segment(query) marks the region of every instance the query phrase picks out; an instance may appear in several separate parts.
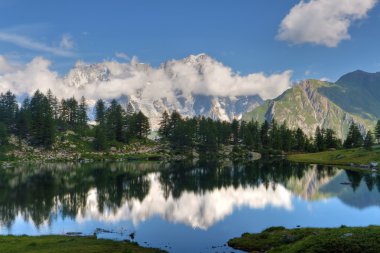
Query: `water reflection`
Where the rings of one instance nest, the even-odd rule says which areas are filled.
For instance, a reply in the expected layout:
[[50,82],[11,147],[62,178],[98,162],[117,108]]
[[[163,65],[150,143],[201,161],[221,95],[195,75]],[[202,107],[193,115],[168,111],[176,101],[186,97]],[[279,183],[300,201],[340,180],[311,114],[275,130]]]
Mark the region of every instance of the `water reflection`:
[[[259,209],[274,207],[289,211],[294,210],[293,195],[310,202],[335,197],[347,205],[358,208],[365,208],[371,206],[380,206],[380,175],[366,174],[329,167],[291,164],[286,161],[275,161],[273,162],[257,162],[245,165],[239,164],[200,163],[195,165],[183,163],[168,164],[150,163],[49,164],[29,164],[19,165],[14,168],[0,169],[0,220],[2,225],[10,229],[17,217],[22,217],[26,222],[30,221],[37,227],[47,224],[52,224],[55,220],[68,218],[78,223],[84,223],[90,221],[116,222],[126,220],[130,220],[136,225],[154,216],[158,216],[169,222],[185,224],[194,228],[206,229],[230,215],[237,209],[244,207]],[[349,185],[342,185],[341,182],[349,182]],[[161,172],[150,172],[158,168]]]
[[144,199],[140,200],[136,198],[129,199],[115,212],[99,212],[98,195],[95,189],[89,192],[86,203],[86,207],[77,217],[78,222],[97,220],[111,222],[123,220],[132,220],[135,225],[155,215],[159,215],[162,218],[171,222],[186,224],[194,228],[200,228],[205,229],[232,213],[235,207],[248,206],[252,208],[263,208],[269,205],[287,209],[292,209],[291,198],[291,193],[281,185],[270,185],[268,189],[261,185],[257,187],[223,187],[205,191],[201,194],[185,190],[178,197],[174,197],[171,193],[167,194],[162,188],[159,180],[160,174],[151,174],[147,177],[150,184],[150,189]]

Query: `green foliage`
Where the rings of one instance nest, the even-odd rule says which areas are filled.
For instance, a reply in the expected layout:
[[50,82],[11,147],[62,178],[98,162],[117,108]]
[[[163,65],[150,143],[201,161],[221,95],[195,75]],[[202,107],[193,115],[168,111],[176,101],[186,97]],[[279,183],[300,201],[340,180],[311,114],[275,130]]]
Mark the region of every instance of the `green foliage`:
[[14,129],[14,126],[18,110],[18,106],[17,104],[15,95],[9,91],[8,90],[5,94],[1,93],[0,96],[0,122],[4,123],[7,128],[11,133]]
[[258,234],[251,234],[245,233],[240,238],[236,238],[229,240],[228,245],[236,249],[252,252],[267,252],[271,253],[278,252],[286,253],[303,252],[313,252],[328,253],[349,252],[353,253],[370,252],[380,252],[380,226],[370,226],[368,227],[351,227],[329,228],[308,228],[286,229],[281,227],[272,229],[270,228]]
[[4,146],[4,145],[8,144],[8,139],[9,135],[8,134],[6,125],[4,123],[0,122],[0,146]]
[[52,108],[49,103],[48,98],[44,94],[37,90],[33,96],[30,103],[30,112],[31,124],[30,129],[31,143],[37,146],[42,146],[48,148],[52,147],[55,137],[55,125]]
[[379,87],[380,77],[380,73],[368,73],[359,70],[347,74],[341,77],[333,86],[320,88],[320,92],[325,95],[346,111],[354,114],[361,115],[362,117],[371,119],[380,117],[380,100],[379,102],[380,91]]
[[364,148],[370,150],[371,150],[374,143],[372,133],[371,131],[368,131],[364,140]]
[[[70,130],[82,137],[90,136],[95,138],[93,145],[94,150],[106,150],[111,146],[117,146],[121,144],[126,144],[136,139],[146,142],[151,130],[149,120],[141,111],[135,112],[133,105],[129,102],[126,112],[115,99],[107,103],[100,99],[95,104],[95,120],[97,124],[92,130],[87,124],[88,118],[87,113],[88,107],[84,96],[78,101],[74,98],[62,99],[59,104],[56,98],[49,89],[46,95],[37,90],[31,99],[26,98],[19,109],[14,96],[10,91],[0,96],[0,112],[3,116],[0,120],[5,126],[4,133],[13,134],[35,146],[51,148],[60,133]],[[283,152],[296,151],[307,152],[341,148],[341,141],[336,137],[336,133],[331,129],[317,128],[314,139],[308,138],[300,128],[294,130],[289,128],[286,121],[279,123],[274,119],[270,122],[265,121],[261,124],[257,121],[239,121],[235,119],[231,122],[226,122],[203,117],[196,117],[183,119],[178,112],[174,111],[169,115],[167,111],[163,113],[158,133],[162,142],[170,144],[171,150],[189,152],[195,149],[202,152],[217,152],[221,146],[232,145],[237,146],[239,150],[253,149],[258,150],[271,150],[278,155]],[[364,145],[358,126],[353,123],[350,127],[348,137],[344,144],[346,148],[358,147]],[[289,96],[290,92],[286,92],[283,97]]]
[[316,153],[298,154],[293,154],[288,156],[287,159],[296,162],[301,162],[318,164],[341,165],[348,165],[352,163],[357,165],[362,164],[368,164],[373,161],[380,161],[380,150],[377,148],[372,148],[372,150],[368,150],[361,148],[354,149],[349,149],[329,151],[320,152]]
[[355,148],[363,146],[363,137],[360,132],[359,127],[353,122],[352,122],[346,139],[343,145],[344,145],[345,148]]
[[94,146],[95,150],[99,151],[103,151],[107,149],[108,149],[108,143],[107,139],[106,132],[103,126],[99,125],[95,127],[95,135]]
[[379,143],[380,139],[380,120],[378,120],[375,128],[375,137],[378,143]]
[[49,252],[64,253],[78,252],[89,253],[99,253],[108,252],[123,253],[130,252],[141,253],[166,252],[158,249],[140,247],[137,243],[122,241],[115,241],[102,239],[98,239],[95,237],[81,237],[50,235],[52,236],[15,236],[9,235],[0,237],[0,252],[5,253],[21,252],[32,253],[51,253]]
[[[372,110],[375,114],[372,113],[368,114],[366,109],[360,110],[360,113],[356,110],[350,110],[343,106],[337,101],[340,99],[344,100],[353,109],[356,105],[350,104],[352,99],[357,99],[355,91],[348,96],[342,89],[336,98],[328,96],[323,92],[326,90],[332,90],[340,85],[317,80],[307,80],[293,87],[285,92],[280,96],[272,100],[268,100],[262,105],[243,115],[243,120],[247,121],[256,120],[261,124],[266,120],[274,118],[279,123],[286,121],[291,130],[301,126],[302,129],[308,136],[315,135],[315,125],[319,125],[321,129],[333,129],[338,138],[345,139],[352,119],[363,127],[367,129],[373,128],[375,124],[375,117],[380,111],[379,109]],[[357,100],[363,104],[367,103],[367,98],[361,98]],[[373,88],[379,90],[374,84]],[[350,89],[355,87],[353,84]],[[379,102],[376,103],[380,106]]]

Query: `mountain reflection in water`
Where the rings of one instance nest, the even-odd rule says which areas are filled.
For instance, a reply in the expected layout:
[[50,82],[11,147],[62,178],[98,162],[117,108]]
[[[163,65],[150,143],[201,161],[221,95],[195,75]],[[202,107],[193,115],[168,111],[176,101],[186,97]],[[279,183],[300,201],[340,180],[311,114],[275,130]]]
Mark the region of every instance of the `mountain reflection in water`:
[[[347,205],[358,208],[365,208],[371,206],[380,206],[380,175],[346,171],[331,167],[311,165],[292,164],[286,161],[264,161],[244,165],[240,164],[199,163],[194,165],[185,163],[165,164],[154,162],[104,163],[92,164],[76,164],[72,163],[56,164],[22,164],[12,168],[0,169],[0,215],[1,227],[11,229],[17,217],[21,217],[26,222],[32,222],[35,227],[50,226],[58,219],[69,219],[79,224],[94,221],[108,222],[131,221],[135,226],[155,216],[167,221],[205,230],[229,216],[237,209],[245,207],[253,209],[279,208],[290,213],[294,208],[293,200],[294,196],[307,201],[315,201],[336,197]],[[341,182],[350,182],[350,185],[342,185]]]

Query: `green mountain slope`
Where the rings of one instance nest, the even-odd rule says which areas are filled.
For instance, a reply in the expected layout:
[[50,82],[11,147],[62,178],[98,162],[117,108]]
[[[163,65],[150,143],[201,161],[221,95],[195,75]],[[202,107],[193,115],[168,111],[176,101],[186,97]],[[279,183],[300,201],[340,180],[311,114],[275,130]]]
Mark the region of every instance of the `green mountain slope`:
[[344,110],[351,113],[356,114],[368,119],[373,120],[376,118],[380,118],[380,72],[376,73],[369,73],[358,70],[342,76],[332,87],[323,87],[319,89],[320,93],[324,95]]
[[357,114],[348,112],[343,109],[334,102],[320,90],[326,91],[330,89],[335,89],[336,84],[315,80],[306,80],[286,91],[281,95],[275,99],[266,101],[263,105],[244,115],[243,119],[247,121],[252,120],[257,120],[261,122],[265,120],[271,121],[273,118],[279,122],[287,122],[288,126],[295,128],[299,127],[307,134],[313,136],[317,126],[334,129],[339,137],[342,138],[346,136],[349,127],[352,121],[358,123],[360,128],[363,133],[368,129],[373,129],[375,124],[375,116],[370,114],[365,117],[361,114]]

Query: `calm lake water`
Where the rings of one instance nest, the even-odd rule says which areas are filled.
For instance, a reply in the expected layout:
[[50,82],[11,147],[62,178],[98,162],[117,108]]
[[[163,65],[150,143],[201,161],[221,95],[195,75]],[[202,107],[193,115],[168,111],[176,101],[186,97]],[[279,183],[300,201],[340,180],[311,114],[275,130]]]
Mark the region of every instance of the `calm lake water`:
[[[134,240],[143,246],[159,247],[170,252],[239,252],[224,246],[229,238],[238,236],[245,232],[258,232],[270,226],[282,226],[293,228],[297,226],[334,227],[342,225],[363,226],[380,223],[380,176],[373,174],[348,171],[332,167],[292,164],[286,161],[269,162],[258,161],[247,165],[227,163],[201,163],[196,165],[181,163],[164,165],[157,162],[143,163],[139,162],[117,163],[82,164],[67,163],[63,164],[30,164],[18,165],[13,168],[0,168],[0,233],[5,234],[26,234],[30,235],[51,234],[63,234],[69,232],[81,232],[85,234],[92,234],[97,230],[99,237],[110,238],[118,240],[130,239],[130,234],[134,232]],[[159,168],[161,172],[151,172]]]

